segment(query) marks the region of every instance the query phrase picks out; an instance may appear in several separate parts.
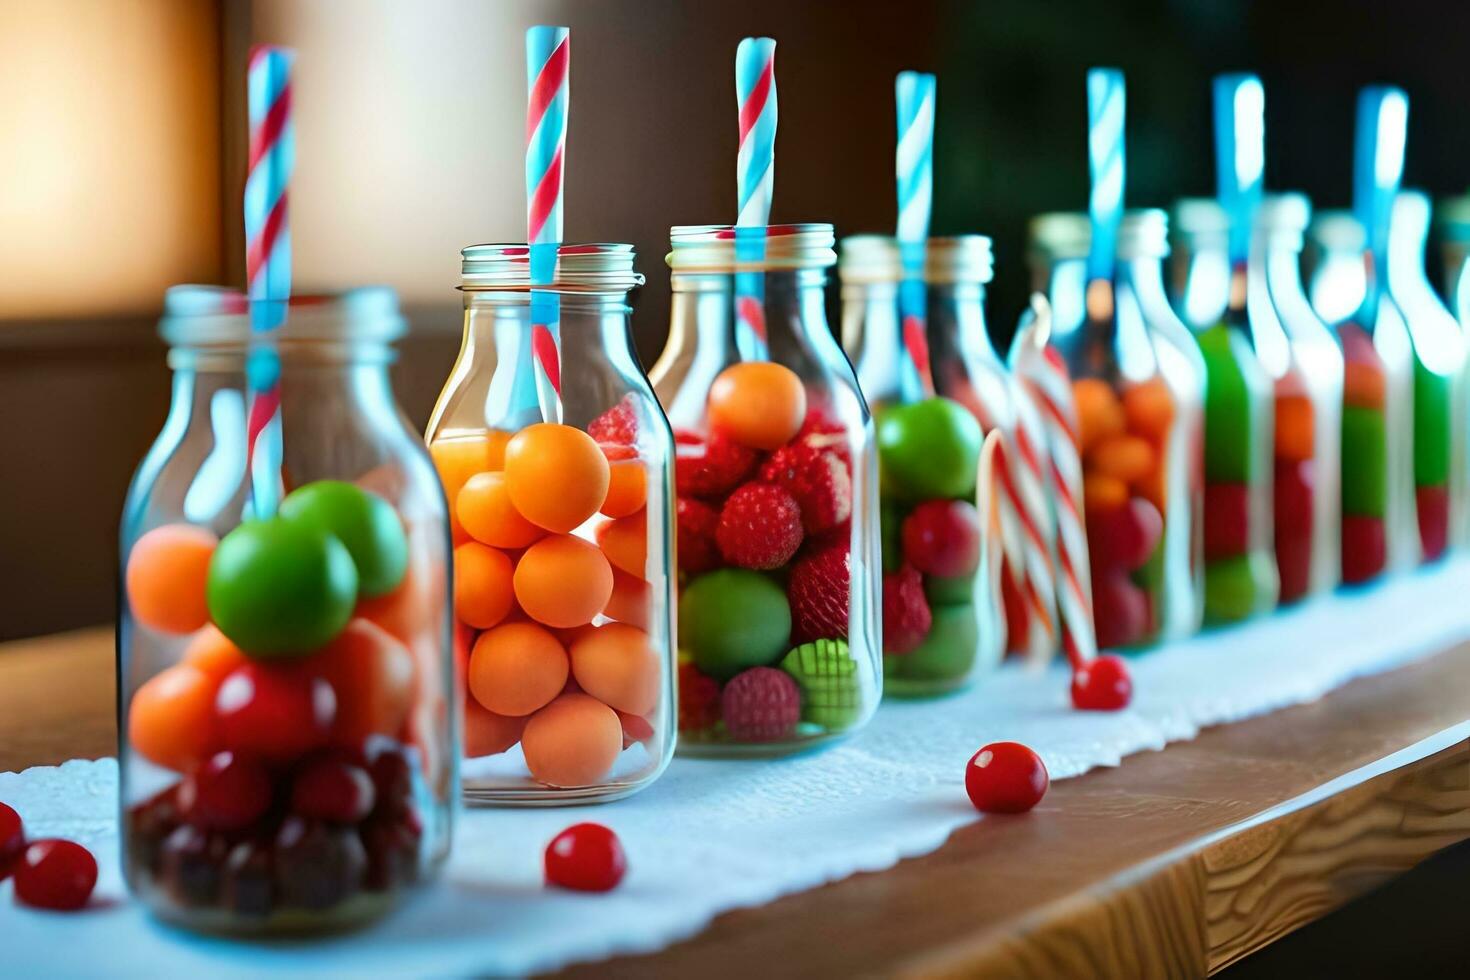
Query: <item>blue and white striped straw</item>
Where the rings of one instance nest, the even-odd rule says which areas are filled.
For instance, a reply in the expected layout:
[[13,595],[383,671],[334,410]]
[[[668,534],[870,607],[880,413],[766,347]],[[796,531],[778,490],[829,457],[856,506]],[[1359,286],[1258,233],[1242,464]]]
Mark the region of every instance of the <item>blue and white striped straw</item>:
[[1125,123],[1125,93],[1123,73],[1117,69],[1095,68],[1088,71],[1088,150],[1091,185],[1089,212],[1092,239],[1088,265],[1089,281],[1112,280],[1115,264],[1117,233],[1122,214],[1125,173],[1124,137]]
[[[764,261],[774,181],[774,148],[778,117],[777,93],[774,75],[775,40],[768,38],[747,37],[738,44],[735,69],[739,126],[739,145],[737,163],[737,219],[735,225],[735,257],[740,264]],[[737,349],[744,360],[765,360],[769,355],[764,309],[764,278],[762,272],[746,269],[735,274],[735,312]]]
[[1246,73],[1232,73],[1216,76],[1213,91],[1216,144],[1218,198],[1229,219],[1229,256],[1233,265],[1243,264],[1248,258],[1251,232],[1262,197],[1264,169],[1264,89],[1258,76]]
[[936,91],[935,75],[904,71],[896,79],[897,138],[896,165],[898,213],[897,234],[903,271],[899,300],[902,359],[900,367],[901,396],[907,401],[933,396],[934,388],[928,357],[924,264],[932,210],[933,164],[933,143]]
[[[526,55],[528,94],[525,170],[528,210],[529,275],[532,286],[554,282],[557,260],[564,234],[563,221],[564,158],[569,105],[569,28],[553,26],[533,26],[526,31]],[[559,295],[552,290],[531,290],[530,361],[536,399],[543,421],[561,422],[559,312]]]

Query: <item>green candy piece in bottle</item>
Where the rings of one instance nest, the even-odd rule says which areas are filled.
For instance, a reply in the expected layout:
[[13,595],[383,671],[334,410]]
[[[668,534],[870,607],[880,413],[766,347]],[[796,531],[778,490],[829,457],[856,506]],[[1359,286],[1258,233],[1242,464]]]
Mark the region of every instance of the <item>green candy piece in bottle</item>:
[[1413,439],[1415,480],[1416,486],[1439,486],[1448,482],[1450,463],[1451,424],[1451,379],[1434,372],[1416,359],[1414,370],[1414,435]]
[[846,642],[840,639],[821,639],[795,647],[780,661],[780,668],[793,677],[802,693],[801,719],[833,732],[845,730],[855,725],[862,713],[862,686],[858,674],[858,665],[851,655]]
[[1383,517],[1386,509],[1387,453],[1385,418],[1382,409],[1345,405],[1342,414],[1342,446],[1341,473],[1342,513],[1349,515]]
[[1253,422],[1259,397],[1243,364],[1253,364],[1254,356],[1247,341],[1238,330],[1221,323],[1198,334],[1197,339],[1206,367],[1207,379],[1205,405],[1205,457],[1206,479],[1211,482],[1248,482],[1255,478],[1252,448]]

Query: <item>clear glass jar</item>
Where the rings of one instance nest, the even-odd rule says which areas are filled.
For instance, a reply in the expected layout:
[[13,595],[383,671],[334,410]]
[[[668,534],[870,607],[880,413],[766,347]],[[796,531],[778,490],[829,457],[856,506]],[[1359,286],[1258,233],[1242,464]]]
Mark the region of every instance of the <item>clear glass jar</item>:
[[[1273,520],[1275,393],[1254,351],[1254,329],[1248,315],[1248,255],[1232,263],[1229,251],[1229,219],[1223,207],[1211,200],[1195,199],[1176,209],[1176,237],[1194,273],[1175,302],[1194,332],[1206,367],[1204,517],[1205,621],[1213,625],[1238,621],[1271,610],[1278,599],[1279,583],[1274,554]],[[1311,444],[1311,431],[1305,429],[1305,443]]]
[[[1010,561],[1004,570],[987,568],[975,491],[982,434],[997,426],[1010,433],[1015,424],[1009,375],[989,340],[984,318],[984,284],[992,278],[991,240],[982,236],[928,239],[924,264],[926,348],[936,395],[905,389],[900,368],[904,357],[899,292],[903,269],[898,241],[890,237],[865,234],[842,241],[842,336],[863,392],[876,416],[882,492],[880,507],[885,604],[884,668],[886,693],[895,696],[927,696],[957,689],[997,664],[1008,636],[1022,649],[1027,636],[1018,600],[1006,604],[1004,617],[991,600],[991,590],[1004,575],[1016,597]],[[930,460],[918,488],[905,468],[914,457]]]
[[[866,724],[882,694],[877,472],[872,421],[850,365],[828,328],[823,300],[827,271],[835,262],[831,224],[797,224],[763,228],[763,260],[735,260],[735,230],[727,226],[684,226],[671,229],[671,335],[650,376],[674,429],[677,449],[681,753],[706,756],[783,754],[842,737]],[[735,272],[761,274],[764,294],[758,310],[747,310],[736,324]],[[743,360],[738,332],[760,320],[764,327],[769,360]]]
[[674,713],[672,442],[668,426],[632,350],[627,292],[644,281],[634,270],[631,245],[561,245],[554,283],[535,291],[559,299],[560,422],[554,404],[541,407],[533,363],[532,301],[526,245],[467,246],[462,252],[464,328],[461,351],[430,418],[426,438],[454,514],[456,649],[465,678],[464,794],[468,803],[542,806],[607,801],[633,793],[658,778],[673,754]]
[[1450,308],[1463,330],[1470,329],[1470,196],[1461,196],[1440,201],[1437,221],[1441,237],[1442,292],[1448,299]]
[[1418,563],[1420,548],[1414,489],[1414,352],[1406,322],[1386,290],[1370,325],[1360,321],[1371,266],[1366,233],[1357,219],[1345,211],[1319,212],[1308,229],[1315,261],[1309,289],[1313,308],[1332,327],[1345,358],[1341,438],[1341,581],[1350,585],[1370,581],[1388,570],[1404,570]]
[[1167,215],[1159,210],[1127,212],[1119,228],[1117,269],[1113,283],[1087,283],[1086,262],[1091,237],[1086,214],[1045,214],[1032,222],[1029,254],[1036,288],[1046,290],[1053,309],[1053,340],[1071,370],[1081,429],[1086,513],[1098,647],[1125,648],[1189,635],[1199,629],[1203,608],[1202,532],[1204,399],[1204,366],[1197,345],[1168,302],[1161,264],[1168,254]]
[[242,294],[214,287],[180,286],[168,291],[161,325],[173,374],[170,414],[130,485],[120,529],[124,588],[118,627],[122,852],[128,886],[159,917],[196,930],[265,934],[337,929],[375,917],[436,871],[447,855],[458,782],[447,565],[449,541],[443,498],[432,465],[395,403],[388,377],[392,343],[405,329],[392,291],[373,288],[294,300],[279,331],[282,472],[254,477],[283,483],[286,494],[273,517],[255,513],[246,461],[245,362],[251,346],[250,307]]

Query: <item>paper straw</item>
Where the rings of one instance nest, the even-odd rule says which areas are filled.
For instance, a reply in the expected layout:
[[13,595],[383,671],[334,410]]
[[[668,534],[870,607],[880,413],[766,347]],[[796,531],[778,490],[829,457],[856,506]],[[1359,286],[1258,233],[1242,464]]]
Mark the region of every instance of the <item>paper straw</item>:
[[[757,263],[764,261],[774,179],[774,148],[777,125],[777,96],[774,72],[775,43],[774,39],[747,37],[738,44],[735,68],[739,129],[739,147],[737,161],[737,189],[738,207],[735,231],[735,251],[738,264]],[[764,278],[761,272],[744,268],[735,274],[736,346],[744,360],[765,360],[769,355],[764,307]]]
[[1247,263],[1254,221],[1262,198],[1264,159],[1264,90],[1259,78],[1253,74],[1231,73],[1214,78],[1213,92],[1217,163],[1217,183],[1219,200],[1229,219],[1229,257],[1233,267]]
[[1093,617],[1087,540],[1079,506],[1082,492],[1082,469],[1077,447],[1078,423],[1068,370],[1055,349],[1049,346],[1051,311],[1045,298],[1035,293],[1031,301],[1032,320],[1019,330],[1009,356],[1012,372],[1038,408],[1045,435],[1045,447],[1050,463],[1050,485],[1055,503],[1057,572],[1057,603],[1060,611],[1063,649],[1074,671],[1097,655]]
[[902,361],[899,369],[902,393],[906,400],[933,397],[935,390],[929,359],[926,322],[927,311],[924,278],[925,253],[932,210],[932,173],[936,83],[935,75],[906,71],[896,77],[897,132],[896,168],[898,209],[897,236],[904,271],[899,293]]
[[291,256],[288,211],[288,186],[294,163],[294,137],[290,75],[295,53],[282,47],[260,46],[253,49],[248,62],[247,89],[249,132],[249,157],[243,199],[243,212],[246,240],[247,294],[250,301],[252,342],[245,370],[249,397],[246,450],[250,470],[254,512],[258,518],[274,514],[279,500],[283,453],[279,381],[281,370],[275,332],[286,319],[291,288]]
[[[569,28],[537,25],[526,31],[528,97],[526,131],[526,178],[530,284],[551,284],[555,279],[559,249],[563,239],[563,198],[565,142],[569,105]],[[560,422],[562,418],[559,338],[559,295],[552,290],[531,290],[531,351],[537,399],[543,421]]]
[[1112,280],[1115,261],[1117,233],[1122,214],[1125,171],[1124,140],[1125,118],[1125,94],[1123,74],[1117,69],[1094,68],[1088,72],[1087,81],[1089,120],[1088,143],[1091,188],[1089,207],[1092,240],[1088,264],[1089,281]]
[[1402,177],[1406,137],[1408,102],[1406,93],[1398,87],[1369,86],[1359,93],[1355,139],[1353,210],[1366,231],[1372,263],[1360,317],[1363,326],[1371,330],[1375,323],[1379,299],[1386,281],[1390,214]]

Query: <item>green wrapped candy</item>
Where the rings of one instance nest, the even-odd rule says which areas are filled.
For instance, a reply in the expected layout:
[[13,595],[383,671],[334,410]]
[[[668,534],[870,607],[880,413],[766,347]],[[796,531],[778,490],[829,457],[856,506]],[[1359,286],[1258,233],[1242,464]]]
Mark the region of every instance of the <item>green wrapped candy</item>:
[[1451,383],[1450,379],[1429,369],[1416,359],[1414,373],[1414,435],[1413,439],[1415,479],[1416,486],[1437,486],[1448,482],[1450,463],[1451,429]]
[[925,594],[931,606],[958,605],[972,603],[976,575],[972,575],[947,578],[935,576],[925,576],[924,581]]
[[795,679],[802,693],[802,720],[819,726],[829,732],[843,731],[856,724],[864,708],[857,663],[850,654],[847,643],[840,639],[820,639],[794,648],[781,660],[780,667]]
[[312,525],[340,540],[351,555],[357,570],[359,591],[365,597],[372,598],[392,592],[402,582],[408,563],[408,545],[402,522],[393,507],[382,498],[344,481],[323,480],[304,485],[284,498],[278,513],[283,518]]
[[246,653],[259,658],[302,656],[314,652],[335,638],[351,617],[358,595],[358,571],[347,548],[335,537],[308,523],[276,517],[242,523],[221,540],[210,561],[205,594],[211,619],[221,632]]
[[742,569],[723,569],[697,577],[686,586],[679,599],[678,622],[680,648],[689,650],[699,671],[724,682],[747,668],[771,665],[788,650],[791,622],[789,603],[780,586],[760,573]]
[[1257,478],[1252,439],[1264,403],[1269,396],[1265,381],[1248,342],[1239,330],[1222,323],[1199,333],[1197,340],[1206,368],[1205,429],[1205,458],[1206,478],[1211,482],[1249,482]]
[[940,498],[972,498],[975,491],[978,461],[983,435],[978,422],[970,412],[957,402],[939,396],[914,403],[894,406],[879,414],[877,439],[884,491],[912,501]]
[[885,656],[885,675],[895,678],[900,694],[906,686],[915,690],[925,686],[935,692],[954,688],[966,680],[978,656],[979,631],[974,606],[965,604],[933,607],[931,630],[917,649],[905,655]]
[[1239,621],[1247,618],[1255,611],[1260,590],[1250,557],[1245,554],[1206,563],[1204,592],[1206,621],[1213,624]]
[[1342,447],[1341,474],[1342,513],[1346,515],[1381,517],[1385,515],[1387,470],[1385,418],[1381,409],[1345,405],[1342,414]]

